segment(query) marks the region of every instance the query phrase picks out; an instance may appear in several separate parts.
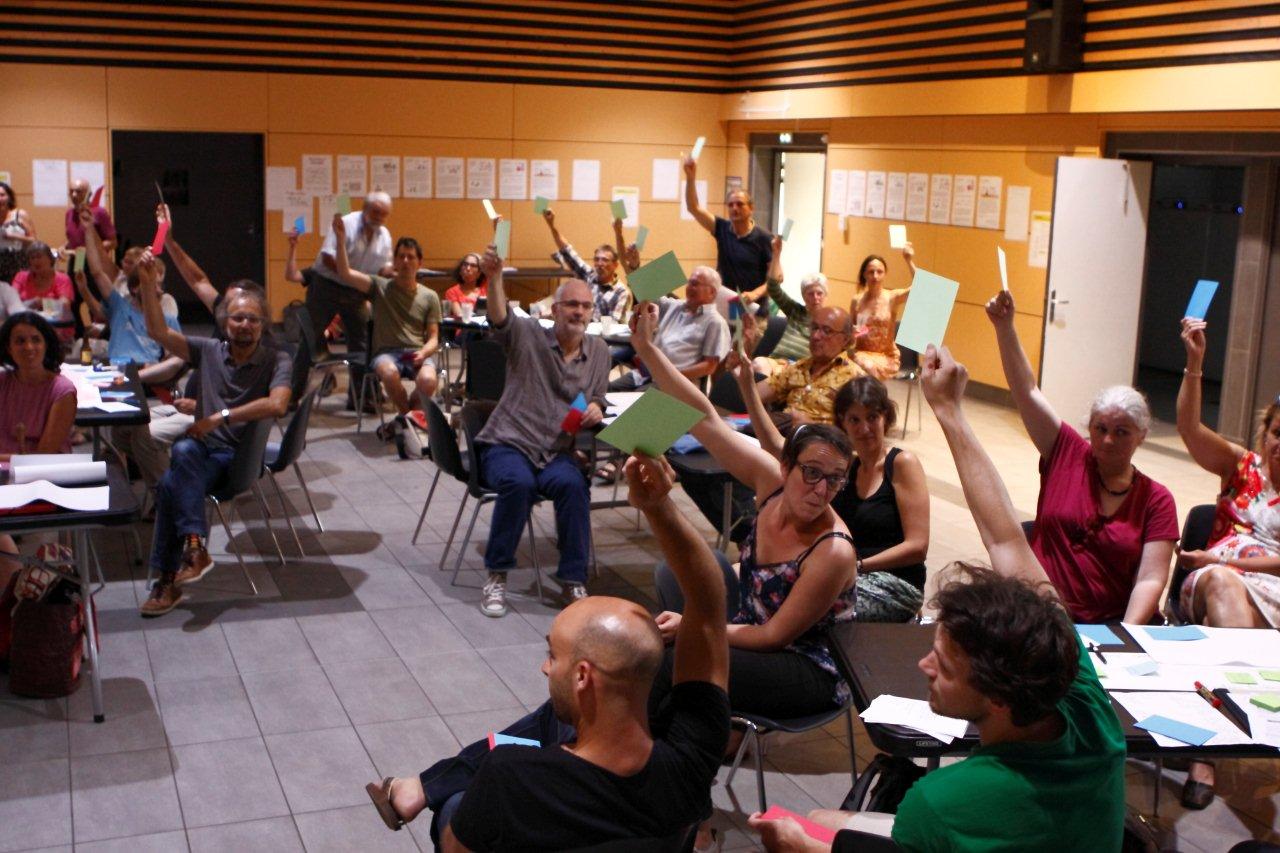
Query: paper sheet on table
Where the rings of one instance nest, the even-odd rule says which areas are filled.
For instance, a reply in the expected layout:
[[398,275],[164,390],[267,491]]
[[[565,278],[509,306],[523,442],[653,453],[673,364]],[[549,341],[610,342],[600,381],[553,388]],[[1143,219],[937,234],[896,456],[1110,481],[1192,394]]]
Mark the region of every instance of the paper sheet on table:
[[87,382],[75,382],[77,394],[77,408],[94,408],[102,402],[99,389],[94,385]]
[[104,401],[97,402],[92,408],[108,413],[134,413],[140,411],[139,407],[135,405],[118,401]]
[[[1090,654],[1090,659],[1100,678],[1102,686],[1108,690],[1192,691],[1197,680],[1210,689],[1227,688],[1235,692],[1240,690],[1240,685],[1232,682],[1228,674],[1241,672],[1239,665],[1215,666],[1199,664],[1188,665],[1154,661],[1148,654],[1109,652],[1103,652],[1105,663],[1098,660],[1096,654]],[[1259,678],[1259,670],[1246,671],[1256,680],[1250,687],[1254,691],[1267,690],[1267,683]]]
[[644,391],[632,391],[630,392],[607,392],[606,397],[606,414],[602,421],[606,425],[610,424],[619,416],[639,400],[644,395]]
[[664,454],[671,445],[704,417],[702,412],[654,388],[650,388],[628,408],[625,414],[618,417],[598,435],[599,439],[627,453],[639,450],[654,457]]
[[1123,645],[1122,641],[1109,626],[1101,624],[1075,624],[1076,630],[1083,640],[1087,642],[1091,641],[1099,645]]
[[1230,664],[1259,667],[1275,665],[1280,659],[1280,632],[1270,629],[1255,629],[1200,627],[1206,639],[1187,641],[1171,641],[1154,639],[1143,626],[1125,624],[1125,628],[1144,650],[1157,662],[1184,665],[1224,666]]
[[919,353],[923,353],[930,342],[938,347],[942,344],[959,288],[959,283],[918,268],[911,287],[895,341],[900,346],[905,346]]
[[66,509],[79,511],[106,510],[109,506],[109,486],[65,488],[56,485],[46,480],[40,480],[29,483],[0,486],[0,509],[13,509],[36,501],[43,500]]
[[[1209,746],[1218,746],[1255,743],[1254,740],[1195,692],[1139,692],[1135,693],[1111,693],[1111,698],[1120,704],[1139,722],[1153,716],[1161,716],[1184,723],[1213,731],[1215,735],[1205,743]],[[1159,746],[1186,746],[1183,742],[1163,735],[1150,733]]]
[[903,725],[917,730],[945,744],[965,735],[968,725],[967,721],[940,715],[933,712],[926,701],[883,694],[874,699],[867,709],[859,715],[865,722]]
[[105,461],[95,461],[87,458],[87,454],[64,454],[69,460],[46,461],[42,459],[46,454],[27,456],[16,455],[10,459],[10,483],[23,484],[44,480],[60,486],[70,486],[105,483],[107,478],[106,465]]
[[679,263],[674,251],[670,251],[658,258],[640,267],[628,275],[628,284],[637,303],[644,301],[654,301],[675,289],[686,284],[688,280]]

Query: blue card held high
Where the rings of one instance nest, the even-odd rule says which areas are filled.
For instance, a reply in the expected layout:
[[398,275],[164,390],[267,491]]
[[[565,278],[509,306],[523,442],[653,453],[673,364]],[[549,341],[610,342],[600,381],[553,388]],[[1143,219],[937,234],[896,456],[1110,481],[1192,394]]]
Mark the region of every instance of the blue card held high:
[[1154,715],[1135,723],[1135,727],[1156,734],[1160,734],[1193,746],[1202,746],[1216,734],[1214,731],[1174,720],[1158,715]]
[[1204,320],[1213,298],[1219,286],[1218,281],[1206,280],[1198,280],[1185,312],[1184,317]]

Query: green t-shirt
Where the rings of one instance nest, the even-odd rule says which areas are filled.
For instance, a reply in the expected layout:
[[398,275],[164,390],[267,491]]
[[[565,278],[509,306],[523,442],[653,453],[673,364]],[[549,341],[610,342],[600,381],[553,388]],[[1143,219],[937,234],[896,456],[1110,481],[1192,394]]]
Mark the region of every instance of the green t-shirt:
[[396,285],[392,279],[373,275],[370,296],[372,300],[373,324],[372,353],[388,349],[419,349],[424,345],[427,328],[430,324],[439,324],[441,319],[441,305],[438,297],[434,292],[420,284],[416,284],[414,291],[407,291]]
[[977,749],[965,760],[925,775],[907,792],[897,812],[891,837],[899,846],[908,851],[1118,851],[1121,845],[1125,804],[1124,770],[1125,742],[1110,702],[1081,644],[1079,674],[1057,708],[1067,724],[1062,736],[1051,742],[998,744]]

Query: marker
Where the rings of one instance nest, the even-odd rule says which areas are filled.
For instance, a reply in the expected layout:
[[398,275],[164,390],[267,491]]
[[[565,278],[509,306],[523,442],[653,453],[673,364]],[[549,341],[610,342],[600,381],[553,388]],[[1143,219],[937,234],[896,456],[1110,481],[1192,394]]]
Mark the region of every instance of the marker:
[[1088,650],[1098,658],[1101,663],[1105,664],[1106,660],[1100,648],[1097,644],[1091,642],[1088,647]]
[[1214,691],[1214,695],[1221,700],[1221,710],[1248,736],[1252,737],[1251,728],[1247,714],[1237,705],[1226,688],[1220,688]]

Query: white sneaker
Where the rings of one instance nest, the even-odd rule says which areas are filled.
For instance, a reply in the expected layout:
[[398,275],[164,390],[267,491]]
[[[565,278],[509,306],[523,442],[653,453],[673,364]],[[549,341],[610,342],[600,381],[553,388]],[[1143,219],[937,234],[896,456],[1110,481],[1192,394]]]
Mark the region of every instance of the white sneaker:
[[480,604],[480,610],[484,615],[494,618],[499,618],[505,616],[508,610],[506,598],[506,575],[501,573],[490,573],[487,581],[483,588],[483,598]]
[[570,604],[585,599],[589,595],[584,584],[580,583],[569,582],[564,585],[564,593],[566,598]]

